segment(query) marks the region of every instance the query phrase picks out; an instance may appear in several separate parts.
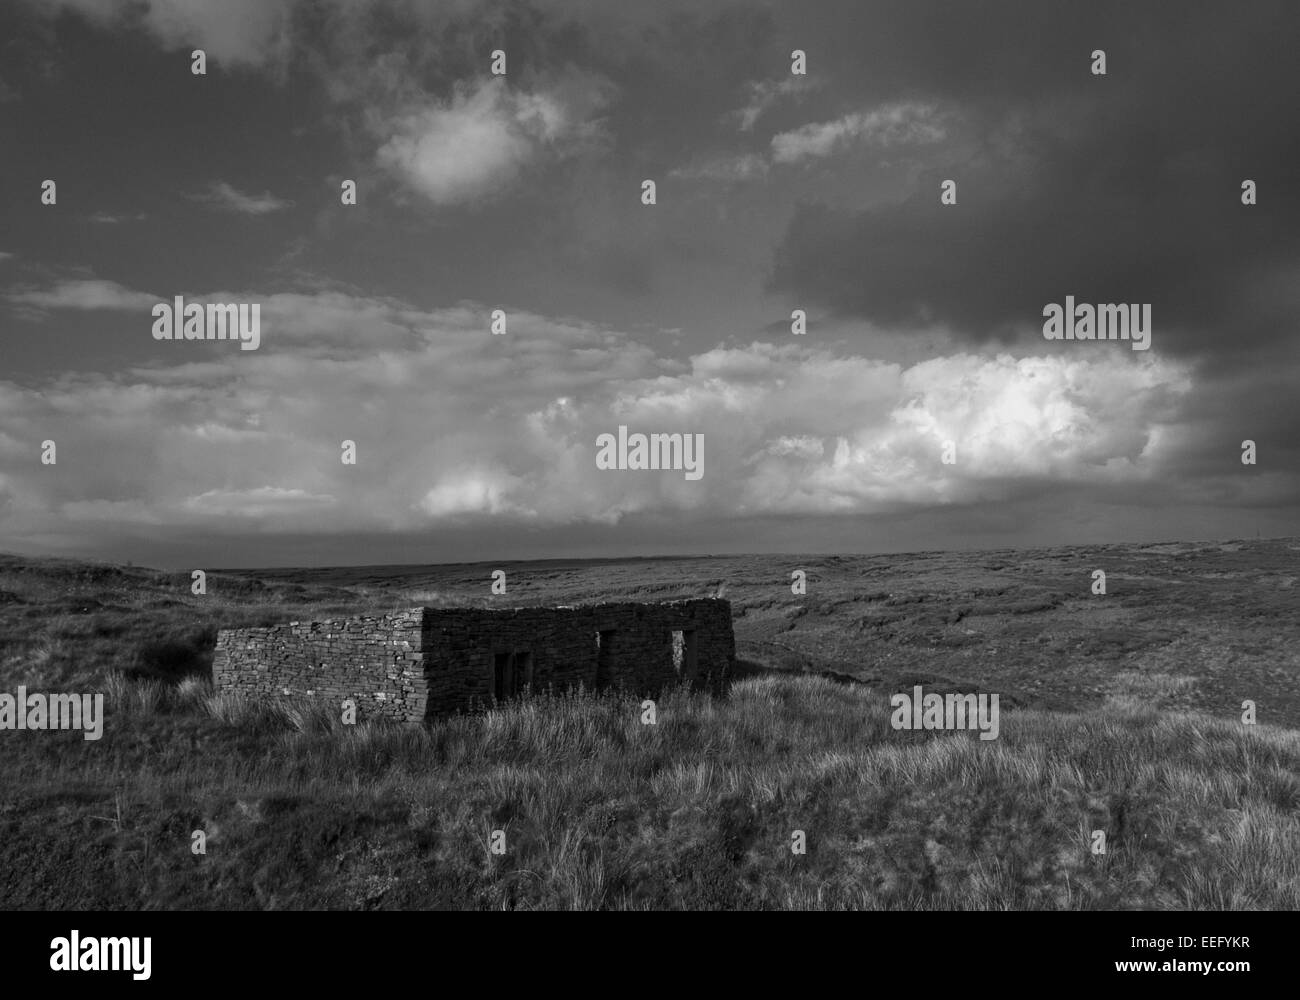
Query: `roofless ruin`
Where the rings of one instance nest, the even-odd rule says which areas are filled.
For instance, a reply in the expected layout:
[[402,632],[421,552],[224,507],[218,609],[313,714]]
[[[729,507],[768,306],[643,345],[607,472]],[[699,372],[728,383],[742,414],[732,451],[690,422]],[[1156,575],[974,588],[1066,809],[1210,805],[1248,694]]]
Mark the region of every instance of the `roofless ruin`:
[[409,721],[505,701],[528,690],[565,689],[582,685],[589,690],[619,689],[636,694],[653,694],[674,683],[715,686],[726,678],[735,656],[730,603],[720,599],[695,599],[657,603],[605,603],[580,606],[501,609],[417,608],[392,614],[219,631],[213,669],[217,690],[260,696],[303,696],[355,701],[359,716],[375,715]]

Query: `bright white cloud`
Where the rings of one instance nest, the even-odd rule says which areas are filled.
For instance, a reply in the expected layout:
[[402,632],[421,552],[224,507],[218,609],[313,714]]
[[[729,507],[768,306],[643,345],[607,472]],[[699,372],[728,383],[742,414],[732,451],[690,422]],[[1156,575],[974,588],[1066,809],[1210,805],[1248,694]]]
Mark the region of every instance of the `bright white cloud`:
[[418,503],[419,509],[433,519],[469,514],[492,515],[505,513],[527,515],[533,513],[519,501],[527,495],[527,482],[501,468],[463,468],[446,472]]

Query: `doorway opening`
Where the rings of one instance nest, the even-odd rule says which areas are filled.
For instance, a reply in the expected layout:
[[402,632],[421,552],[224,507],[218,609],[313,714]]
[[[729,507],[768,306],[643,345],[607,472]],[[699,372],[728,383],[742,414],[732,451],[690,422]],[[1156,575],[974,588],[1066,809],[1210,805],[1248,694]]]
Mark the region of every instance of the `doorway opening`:
[[531,687],[533,679],[533,663],[531,651],[513,651],[494,654],[493,675],[493,693],[496,701],[503,702],[517,697]]
[[671,642],[673,666],[678,677],[686,680],[695,679],[697,668],[697,643],[695,630],[672,630],[671,635]]

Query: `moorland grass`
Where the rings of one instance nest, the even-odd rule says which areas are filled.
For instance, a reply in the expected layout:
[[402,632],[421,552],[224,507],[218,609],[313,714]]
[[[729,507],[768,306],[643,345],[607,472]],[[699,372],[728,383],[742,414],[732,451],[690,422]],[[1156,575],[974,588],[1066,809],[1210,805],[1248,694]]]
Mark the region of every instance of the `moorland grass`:
[[[617,694],[543,693],[479,714],[446,718],[424,726],[375,721],[346,726],[328,705],[288,699],[260,703],[210,691],[204,683],[115,677],[105,737],[96,744],[69,733],[28,733],[3,763],[9,796],[0,831],[5,870],[18,870],[42,855],[95,857],[102,868],[85,887],[68,878],[11,879],[0,894],[5,906],[85,906],[102,897],[115,906],[251,907],[682,908],[1298,908],[1300,892],[1300,733],[1120,706],[1081,714],[1004,712],[1000,738],[893,731],[880,694],[818,678],[769,676],[742,680],[724,698],[675,689],[657,701],[657,724],[643,725],[641,700]],[[505,855],[487,850],[492,830],[505,830]],[[207,854],[191,854],[192,832],[205,830]],[[1095,830],[1106,832],[1106,854],[1091,851]],[[808,853],[791,853],[792,835],[802,830]]]
[[[440,596],[427,588],[355,588],[209,576],[209,596],[192,596],[187,574],[0,557],[0,689],[101,691],[108,706],[103,738],[92,742],[73,732],[0,732],[0,907],[11,908],[993,908],[1300,909],[1300,731],[1186,712],[1187,680],[1146,667],[1115,672],[1109,700],[1088,711],[1003,710],[999,738],[892,730],[884,687],[760,672],[735,683],[725,697],[674,690],[658,699],[656,725],[643,725],[640,699],[622,695],[544,692],[500,708],[411,726],[370,720],[346,727],[330,705],[292,700],[250,701],[210,688],[211,643],[216,629],[383,610]],[[488,851],[493,830],[505,830],[505,855]],[[807,854],[790,851],[796,830],[806,834]],[[1091,851],[1097,830],[1106,834],[1106,854]],[[193,853],[195,830],[205,833],[206,854]]]

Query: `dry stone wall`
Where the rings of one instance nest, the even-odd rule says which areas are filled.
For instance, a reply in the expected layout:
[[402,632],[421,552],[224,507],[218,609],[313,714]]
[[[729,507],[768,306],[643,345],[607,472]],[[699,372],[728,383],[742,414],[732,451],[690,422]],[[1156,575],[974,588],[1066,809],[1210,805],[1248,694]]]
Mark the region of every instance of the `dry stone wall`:
[[425,658],[422,648],[426,610],[421,608],[389,615],[311,622],[295,622],[262,628],[219,631],[212,668],[216,690],[270,697],[283,695],[321,697],[340,705],[345,698],[357,701],[358,717],[377,715],[400,719],[423,718],[427,705]]
[[387,615],[219,632],[214,663],[216,688],[258,696],[295,695],[357,701],[359,718],[374,714],[416,722],[430,715],[473,709],[524,690],[561,690],[581,685],[588,689],[619,689],[638,694],[653,694],[678,681],[716,688],[726,679],[735,655],[730,603],[717,598],[657,603],[622,602],[570,607],[495,609],[418,609]]

